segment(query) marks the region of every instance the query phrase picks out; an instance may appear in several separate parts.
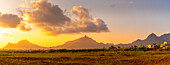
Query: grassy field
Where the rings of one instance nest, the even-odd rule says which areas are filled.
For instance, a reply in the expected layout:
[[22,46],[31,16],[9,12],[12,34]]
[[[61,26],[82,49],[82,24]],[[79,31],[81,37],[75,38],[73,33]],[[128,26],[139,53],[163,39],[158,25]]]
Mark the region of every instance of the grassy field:
[[170,51],[146,51],[148,52],[140,51],[101,51],[97,52],[65,52],[47,53],[14,53],[4,52],[0,52],[0,65],[4,64],[9,65],[9,64],[12,65],[19,64],[23,65],[27,64],[38,65],[50,65],[48,64],[57,65],[166,65],[170,64]]

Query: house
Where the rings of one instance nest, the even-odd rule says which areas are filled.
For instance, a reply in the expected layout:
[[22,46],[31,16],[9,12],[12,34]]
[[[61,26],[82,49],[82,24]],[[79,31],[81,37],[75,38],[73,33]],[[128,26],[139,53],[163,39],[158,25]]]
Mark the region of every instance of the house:
[[149,43],[148,48],[153,48],[153,45],[150,45]]
[[170,44],[167,43],[169,42],[164,42],[165,43],[160,45],[160,47],[163,49],[167,49],[170,45]]

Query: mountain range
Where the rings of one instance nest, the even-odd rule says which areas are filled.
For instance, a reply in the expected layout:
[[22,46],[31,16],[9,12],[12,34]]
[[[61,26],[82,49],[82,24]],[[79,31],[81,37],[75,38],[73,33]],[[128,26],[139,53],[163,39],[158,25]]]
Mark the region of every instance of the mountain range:
[[78,39],[71,41],[66,42],[65,44],[53,47],[48,47],[50,48],[46,47],[42,47],[32,43],[27,40],[22,40],[20,41],[16,44],[12,43],[8,43],[3,49],[10,49],[14,50],[12,49],[19,50],[29,50],[33,49],[31,50],[44,49],[87,49],[102,48],[107,48],[115,44],[109,44],[99,43],[94,40],[91,38],[87,36],[83,36],[85,37],[82,37]]
[[[131,43],[127,44],[119,44],[115,46],[125,47],[132,46],[132,45],[141,46],[146,46],[150,44],[157,43],[155,44],[160,44],[166,42],[169,42],[170,40],[170,33],[168,34],[164,34],[160,36],[155,35],[157,34],[151,33],[147,38],[143,40],[139,39]],[[168,44],[169,44],[170,43],[168,43]]]
[[131,45],[143,46],[147,46],[147,45],[155,43],[158,44],[165,42],[165,41],[168,42],[170,41],[170,32],[169,34],[165,34],[160,36],[155,35],[157,34],[151,33],[153,34],[150,34],[147,38],[143,40],[139,39],[131,43],[127,44],[119,44],[115,45],[113,44],[109,44],[99,43],[94,40],[91,38],[85,35],[85,36],[75,40],[69,41],[62,45],[52,47],[48,48],[50,47],[45,47],[39,46],[30,42],[27,40],[22,40],[17,43],[18,44],[9,43],[2,49],[18,49],[27,50],[34,49],[32,50],[41,49],[87,49],[102,48],[109,48],[111,46],[120,46],[121,48],[126,47],[133,46]]
[[52,48],[63,49],[88,49],[101,48],[108,48],[113,45],[115,44],[109,44],[99,43],[97,42],[91,38],[85,35],[85,36],[75,40],[66,42],[65,44],[54,47],[50,47]]
[[22,40],[17,43],[18,44],[13,43],[9,43],[2,49],[7,49],[20,50],[32,50],[45,49],[49,49],[46,47],[42,47],[32,43],[27,40]]

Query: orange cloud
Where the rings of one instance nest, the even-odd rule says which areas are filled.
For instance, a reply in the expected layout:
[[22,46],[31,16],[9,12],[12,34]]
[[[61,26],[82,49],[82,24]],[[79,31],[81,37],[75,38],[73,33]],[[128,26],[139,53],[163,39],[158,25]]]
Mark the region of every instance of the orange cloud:
[[31,3],[32,9],[29,9],[25,10],[25,14],[23,15],[25,16],[29,19],[27,20],[32,23],[37,25],[46,24],[50,26],[60,26],[64,24],[65,24],[65,23],[70,21],[70,17],[69,19],[66,15],[64,15],[62,10],[57,6],[59,5],[53,5],[46,0],[40,0],[38,1],[32,1]]
[[23,20],[24,22],[23,18],[19,17],[18,15],[10,14],[1,14],[1,11],[0,13],[0,27],[7,28],[18,28],[22,31],[30,31],[31,29],[29,25],[25,24],[22,23]]
[[[76,22],[77,26],[75,27],[78,28],[74,30],[80,32],[78,33],[83,32],[109,32],[109,31],[106,24],[105,25],[104,21],[98,18],[92,18],[89,13],[87,9],[81,6],[74,6],[72,10],[71,11],[72,14],[76,15],[76,20],[73,21],[75,22],[74,25]],[[80,27],[80,25],[83,25],[85,27]]]
[[17,16],[18,15],[8,14],[1,14],[0,12],[0,26],[4,28],[15,28],[19,25],[22,20],[23,19]]
[[31,26],[25,23],[21,23],[23,24],[20,24],[19,29],[22,31],[29,31],[33,29],[30,27]]
[[32,8],[27,8],[24,12],[24,18],[26,18],[29,23],[33,24],[46,33],[46,34],[54,36],[60,34],[64,34],[81,33],[98,32],[109,32],[107,26],[103,20],[98,18],[92,18],[89,13],[87,9],[81,6],[74,6],[70,13],[72,13],[72,15],[76,15],[76,19],[74,19],[70,18],[65,15],[64,14],[62,9],[57,5],[53,5],[47,0],[40,0],[38,1],[32,1],[30,7]]

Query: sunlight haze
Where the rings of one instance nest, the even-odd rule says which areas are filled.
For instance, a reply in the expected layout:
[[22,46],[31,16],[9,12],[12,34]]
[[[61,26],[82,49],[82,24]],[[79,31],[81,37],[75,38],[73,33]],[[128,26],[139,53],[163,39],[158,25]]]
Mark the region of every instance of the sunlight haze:
[[[31,42],[40,46],[48,47],[61,45],[68,41],[74,40],[82,37],[86,35],[92,38],[98,42],[108,43],[115,44],[123,43],[124,44],[130,43],[138,39],[145,39],[149,34],[154,33],[158,35],[159,36],[166,33],[169,33],[170,23],[170,6],[170,0],[0,0],[0,48],[2,48],[10,42],[12,43],[16,43],[21,40],[28,40]],[[17,10],[24,10],[23,15]],[[7,18],[11,18],[11,20],[8,20],[4,17],[7,16]],[[24,4],[25,8],[22,8]],[[88,21],[88,23],[84,22]],[[50,3],[51,5],[48,4]],[[82,23],[77,23],[80,22]]]

